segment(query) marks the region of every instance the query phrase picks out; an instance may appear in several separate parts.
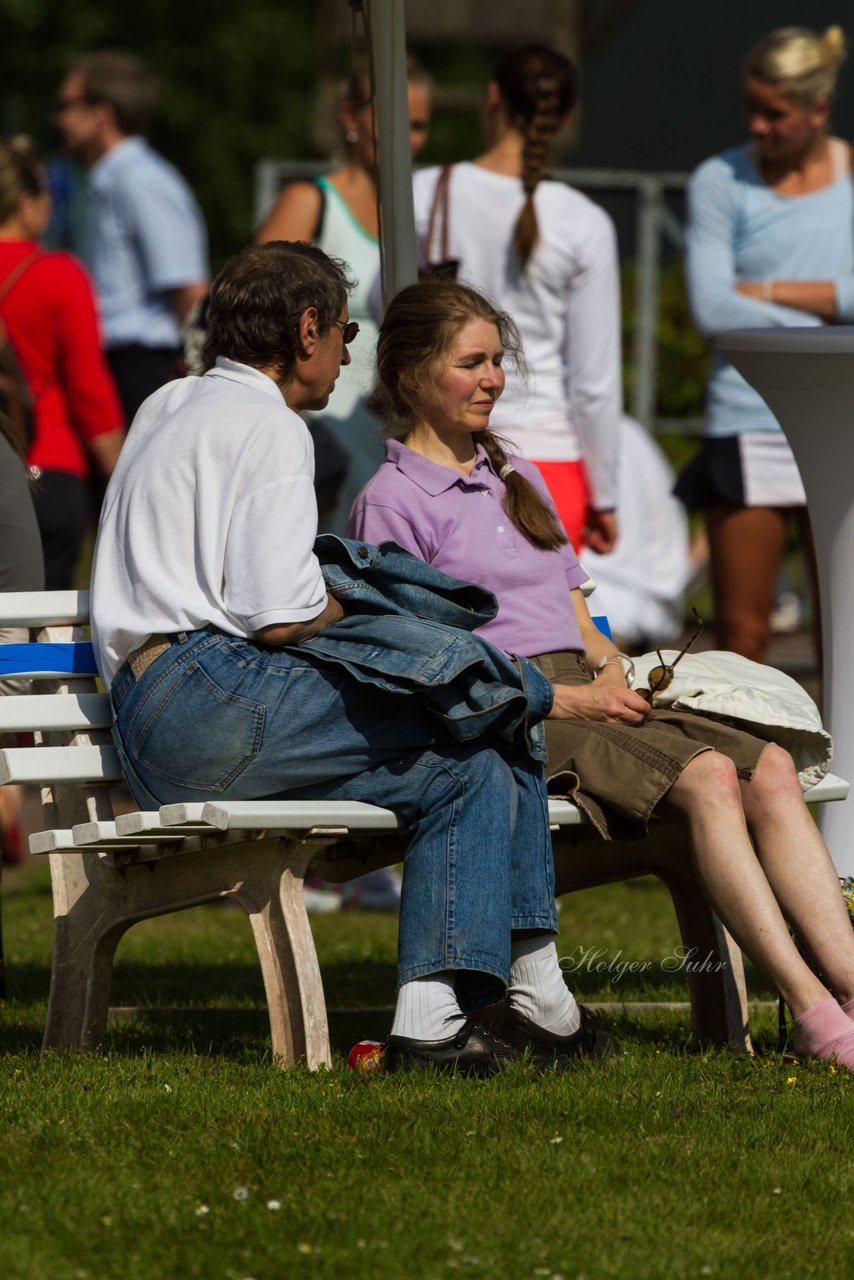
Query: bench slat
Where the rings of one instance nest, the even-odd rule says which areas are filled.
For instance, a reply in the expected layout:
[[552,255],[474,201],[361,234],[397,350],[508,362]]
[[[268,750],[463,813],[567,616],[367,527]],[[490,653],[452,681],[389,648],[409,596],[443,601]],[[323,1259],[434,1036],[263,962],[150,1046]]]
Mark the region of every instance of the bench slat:
[[32,834],[29,839],[29,846],[31,854],[48,854],[57,853],[64,854],[79,853],[85,850],[94,854],[98,853],[116,851],[141,853],[139,843],[120,839],[105,840],[89,846],[81,846],[75,843],[73,829],[54,829]]
[[847,798],[850,787],[849,782],[829,772],[820,782],[804,793],[804,799],[807,803],[843,800]]
[[[159,833],[172,832],[179,836],[190,833],[211,833],[217,830],[208,823],[200,822],[184,822],[176,824],[165,824],[160,813],[156,811],[136,811],[117,816],[115,824],[117,834],[122,837],[153,832]],[[199,803],[198,808],[200,813],[203,806]],[[175,806],[165,806],[170,808]]]
[[0,698],[0,732],[29,732],[37,729],[46,732],[65,730],[73,731],[96,728],[109,728],[112,718],[109,700],[107,694],[83,693],[79,694],[49,694],[33,696],[29,694],[16,695]]
[[61,848],[68,848],[73,846],[73,833],[71,829],[55,829],[33,833],[29,837],[29,849],[32,854],[45,854],[53,852]]
[[562,827],[566,826],[589,825],[590,821],[586,814],[573,803],[567,800],[549,799],[548,804],[550,826]]
[[158,814],[163,827],[177,827],[188,824],[205,824],[202,814],[205,806],[203,802],[190,802],[186,803],[177,803],[161,806]]
[[0,783],[24,783],[39,784],[62,782],[114,782],[123,780],[118,757],[113,746],[88,746],[56,747],[7,748],[0,751]]
[[308,829],[318,826],[337,826],[357,830],[403,830],[406,825],[392,811],[361,802],[327,800],[329,801],[219,801],[203,805],[202,818],[221,830],[245,830],[260,829],[277,830]]
[[73,677],[94,676],[98,674],[91,642],[54,642],[0,645],[0,676],[7,678],[21,677],[38,678],[69,676]]
[[88,590],[82,591],[24,592],[0,593],[0,626],[42,628],[47,626],[84,625],[89,621],[90,594]]
[[95,821],[76,825],[71,829],[75,847],[92,845],[103,846],[107,841],[113,846],[167,843],[181,841],[188,832],[185,830],[178,830],[171,834],[165,830],[154,832],[150,831],[126,835],[119,831],[115,822],[103,821]]

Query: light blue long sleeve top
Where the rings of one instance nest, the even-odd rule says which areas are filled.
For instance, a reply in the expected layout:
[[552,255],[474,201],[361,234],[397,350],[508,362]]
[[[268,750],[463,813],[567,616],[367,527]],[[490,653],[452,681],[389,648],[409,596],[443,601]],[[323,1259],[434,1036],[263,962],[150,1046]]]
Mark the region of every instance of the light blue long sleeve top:
[[[787,280],[832,281],[835,285],[839,322],[854,323],[854,189],[849,171],[820,191],[797,197],[780,196],[765,183],[751,160],[749,148],[742,145],[704,162],[693,172],[688,189],[686,253],[688,290],[695,321],[701,332],[712,337],[730,329],[820,325],[821,321],[810,313],[742,296],[734,288],[739,281]],[[779,431],[780,427],[763,400],[724,357],[716,356],[708,388],[706,411],[706,435],[720,437],[748,431]]]

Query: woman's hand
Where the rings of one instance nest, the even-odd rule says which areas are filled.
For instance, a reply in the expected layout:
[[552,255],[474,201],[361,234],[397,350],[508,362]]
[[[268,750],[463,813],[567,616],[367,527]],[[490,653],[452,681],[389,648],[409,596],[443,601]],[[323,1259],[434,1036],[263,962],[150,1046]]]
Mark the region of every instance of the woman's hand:
[[621,674],[617,674],[615,678],[609,677],[607,671],[591,683],[577,686],[554,685],[554,703],[547,718],[559,720],[593,721],[636,726],[645,722],[650,709],[646,701],[627,687]]

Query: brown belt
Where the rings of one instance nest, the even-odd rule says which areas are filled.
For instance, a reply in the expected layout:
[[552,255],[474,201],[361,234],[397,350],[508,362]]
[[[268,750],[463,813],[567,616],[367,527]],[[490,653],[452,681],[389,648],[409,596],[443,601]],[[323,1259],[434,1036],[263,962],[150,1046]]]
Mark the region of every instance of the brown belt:
[[156,658],[164,652],[171,646],[172,642],[165,634],[153,634],[138,648],[130,653],[127,660],[136,680],[140,678]]

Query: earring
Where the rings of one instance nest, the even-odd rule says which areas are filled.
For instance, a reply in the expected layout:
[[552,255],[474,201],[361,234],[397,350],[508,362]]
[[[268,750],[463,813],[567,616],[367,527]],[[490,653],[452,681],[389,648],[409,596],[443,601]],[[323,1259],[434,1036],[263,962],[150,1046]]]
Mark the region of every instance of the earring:
[[359,135],[357,130],[354,128],[347,130],[345,137],[347,142],[351,143],[355,143],[358,139]]

